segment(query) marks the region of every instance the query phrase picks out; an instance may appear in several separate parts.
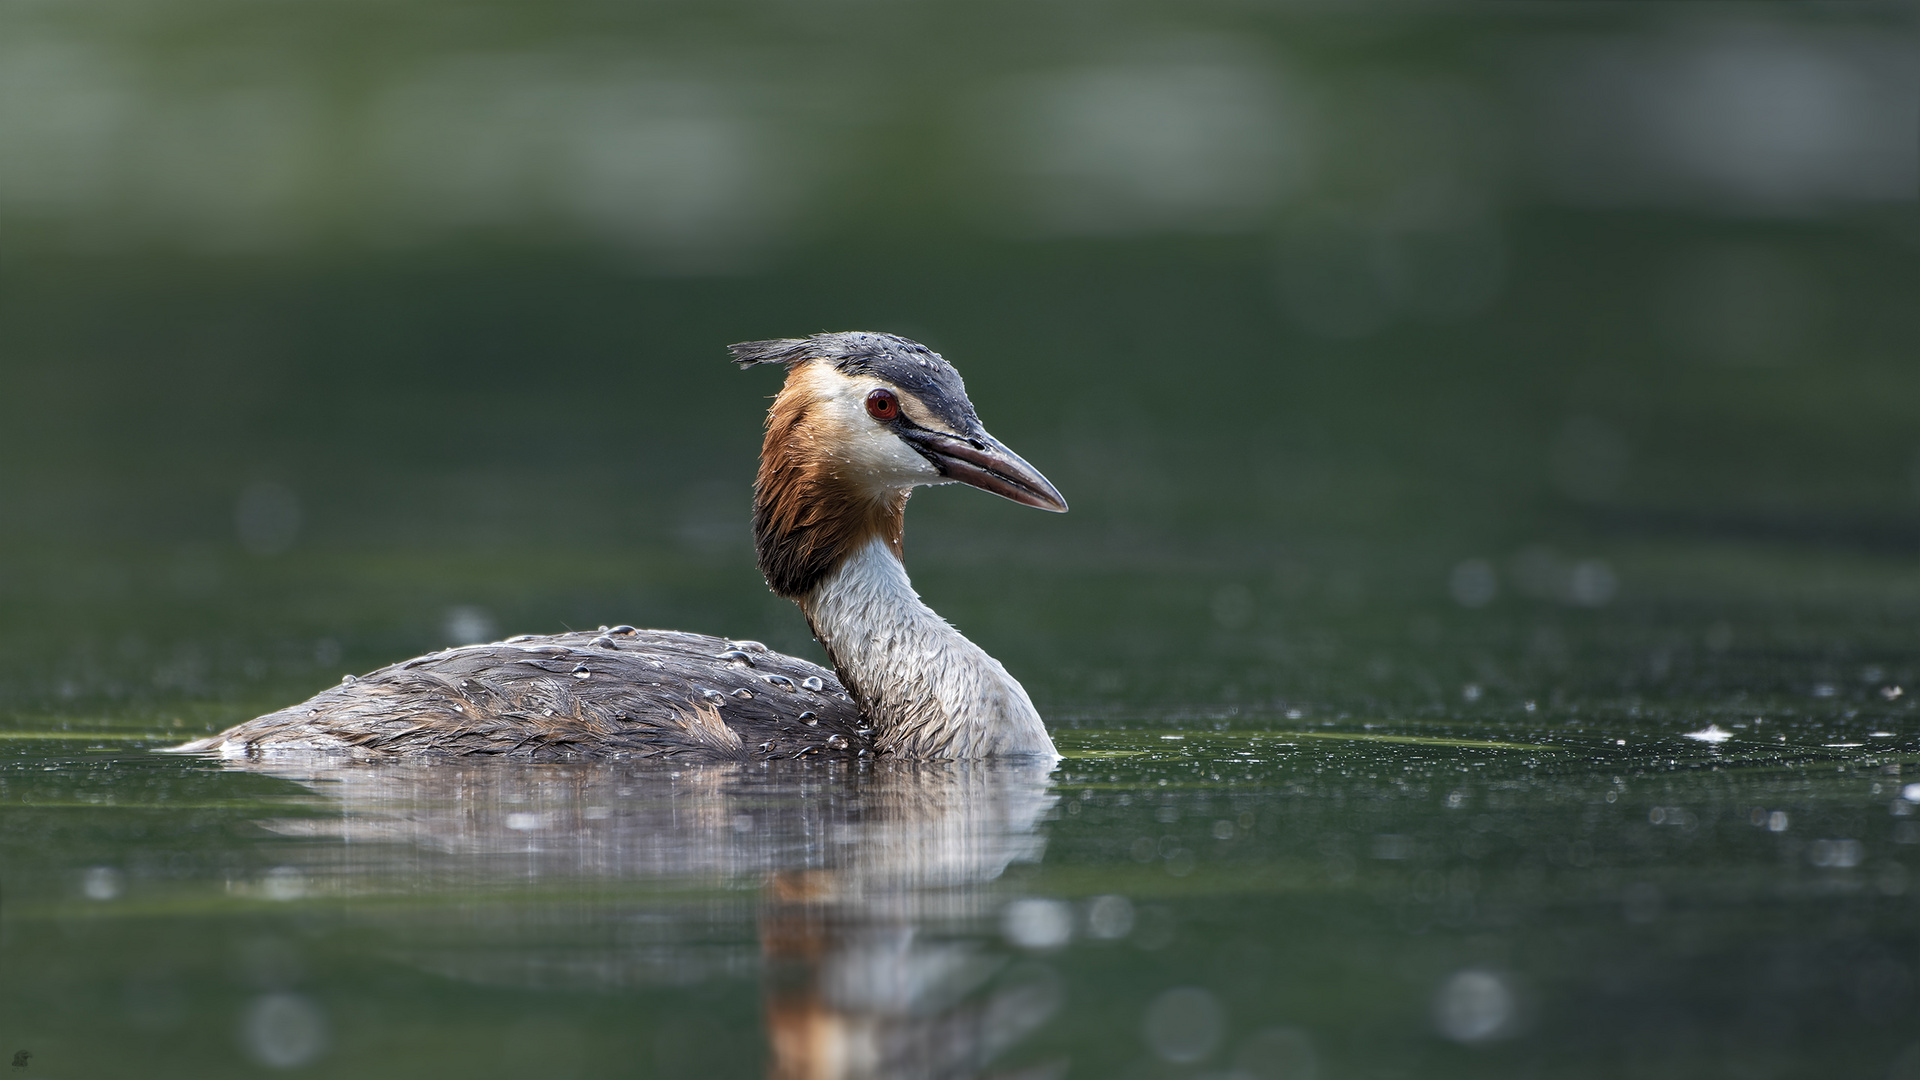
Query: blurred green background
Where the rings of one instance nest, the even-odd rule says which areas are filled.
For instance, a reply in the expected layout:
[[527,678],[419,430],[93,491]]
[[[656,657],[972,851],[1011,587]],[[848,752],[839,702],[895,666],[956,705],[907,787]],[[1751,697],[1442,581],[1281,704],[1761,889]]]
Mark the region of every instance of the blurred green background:
[[930,602],[1011,664],[1052,717],[1310,710],[1408,716],[1669,698],[1708,710],[1732,691],[1805,697],[1828,682],[1860,695],[1910,669],[1920,597],[1920,379],[1919,66],[1912,4],[1072,3],[47,4],[9,0],[0,13],[0,705],[18,716],[226,724],[357,671],[461,637],[629,622],[752,636],[804,652],[805,626],[753,574],[745,517],[762,407],[776,380],[725,364],[728,341],[863,327],[919,337],[960,365],[988,426],[1054,479],[1075,509],[1057,519],[956,489],[922,494],[909,522],[910,563]]

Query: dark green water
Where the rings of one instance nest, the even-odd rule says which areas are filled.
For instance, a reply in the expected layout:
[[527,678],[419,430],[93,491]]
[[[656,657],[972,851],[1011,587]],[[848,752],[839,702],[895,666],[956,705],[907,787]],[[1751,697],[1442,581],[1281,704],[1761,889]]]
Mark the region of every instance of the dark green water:
[[[1444,6],[723,4],[627,11],[577,3],[476,9],[159,5],[137,21],[98,5],[0,8],[0,1011],[0,1056],[17,1077],[1154,1077],[1385,1080],[1420,1077],[1920,1078],[1920,266],[1910,173],[1912,8],[1869,4],[1785,11],[1670,5]],[[1074,506],[1060,518],[955,488],[922,492],[909,510],[908,563],[924,596],[1024,681],[1067,756],[1056,771],[289,765],[255,773],[150,752],[456,639],[629,623],[747,637],[817,658],[800,616],[756,578],[745,519],[760,418],[777,376],[728,366],[726,342],[855,327],[919,337],[957,363],[988,428],[1048,475]],[[1621,131],[1671,115],[1684,139],[1637,147]],[[1888,116],[1909,150],[1856,154]],[[1581,100],[1614,101],[1662,102],[1639,121]]]
[[902,771],[457,767],[376,770],[293,764],[271,779],[84,740],[15,742],[6,769],[8,1035],[52,1075],[238,1075],[281,1066],[323,1075],[758,1075],[778,1046],[799,1075],[1120,1075],[1377,1076],[1400,1075],[1882,1075],[1913,1058],[1913,846],[1920,834],[1899,792],[1914,757],[1898,713],[1864,745],[1822,747],[1804,726],[1744,729],[1716,747],[1631,723],[1300,723],[1062,732],[1068,759],[1051,777],[993,769]]

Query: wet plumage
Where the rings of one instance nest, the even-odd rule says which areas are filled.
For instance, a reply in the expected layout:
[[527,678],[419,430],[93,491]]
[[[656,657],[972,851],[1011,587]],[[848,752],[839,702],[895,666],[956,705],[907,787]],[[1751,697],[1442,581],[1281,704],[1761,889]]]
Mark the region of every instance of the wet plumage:
[[871,754],[872,740],[862,714],[831,671],[754,643],[695,634],[621,627],[602,632],[520,636],[504,642],[443,650],[346,680],[301,704],[262,716],[230,732],[180,748],[242,753],[252,750],[344,750],[371,757],[387,754],[495,755],[524,760],[566,760],[589,757],[669,757],[713,761]]
[[961,482],[1037,508],[1064,512],[1066,503],[1043,477],[984,430],[952,365],[920,344],[886,334],[845,333],[735,345],[739,365],[783,364],[789,375],[769,414],[754,495],[753,529],[760,568],[774,592],[798,603],[836,672],[748,643],[689,633],[632,629],[514,638],[504,642],[445,650],[350,679],[306,701],[176,749],[241,757],[284,751],[342,751],[370,759],[399,755],[488,755],[537,760],[627,756],[725,760],[877,755],[924,759],[1053,755],[1053,745],[1029,698],[1008,671],[925,606],[910,586],[903,564],[904,509],[913,486]]

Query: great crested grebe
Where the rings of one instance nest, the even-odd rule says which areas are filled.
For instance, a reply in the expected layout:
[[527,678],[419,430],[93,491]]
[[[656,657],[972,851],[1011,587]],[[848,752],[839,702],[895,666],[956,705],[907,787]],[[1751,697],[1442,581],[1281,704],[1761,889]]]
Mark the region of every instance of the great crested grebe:
[[953,366],[921,344],[887,333],[847,332],[731,345],[739,367],[784,364],[788,375],[769,412],[754,493],[753,528],[759,566],[773,592],[798,603],[836,672],[746,641],[621,626],[596,632],[521,636],[490,644],[447,649],[344,680],[307,701],[173,749],[244,757],[279,751],[349,751],[367,759],[398,755],[505,755],[525,759],[668,755],[710,760],[887,755],[919,760],[1055,755],[1053,743],[1026,692],[1005,668],[927,607],[912,588],[902,561],[904,508],[912,487],[958,481],[1040,509],[1064,513],[1067,503],[1043,476],[984,430]]

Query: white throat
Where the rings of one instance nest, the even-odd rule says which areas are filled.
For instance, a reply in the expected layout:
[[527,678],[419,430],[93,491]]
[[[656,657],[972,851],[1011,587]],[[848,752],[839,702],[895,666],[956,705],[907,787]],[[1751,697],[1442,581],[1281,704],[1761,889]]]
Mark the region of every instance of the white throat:
[[912,588],[904,567],[884,540],[876,538],[855,552],[800,602],[841,676],[876,726],[876,740],[883,751],[915,758],[958,759],[1008,755],[1058,756],[1046,729],[1024,689],[1003,667],[924,604]]

